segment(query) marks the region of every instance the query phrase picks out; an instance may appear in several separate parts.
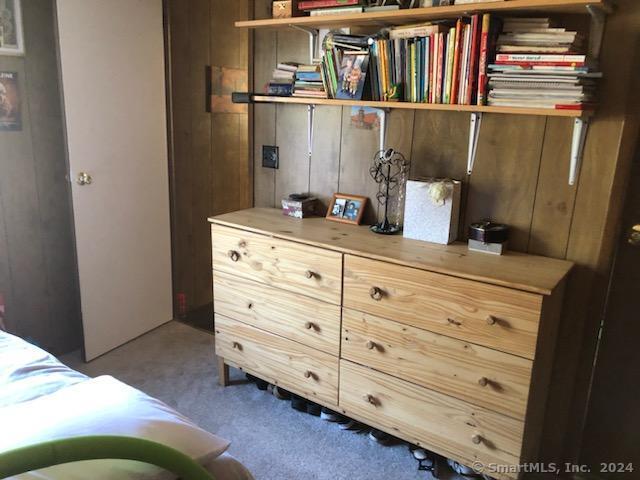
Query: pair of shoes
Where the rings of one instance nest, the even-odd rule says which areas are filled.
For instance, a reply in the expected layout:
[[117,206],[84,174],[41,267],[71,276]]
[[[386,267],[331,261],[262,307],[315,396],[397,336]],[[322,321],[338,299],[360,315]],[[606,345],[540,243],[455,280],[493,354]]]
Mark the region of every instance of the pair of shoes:
[[388,446],[399,443],[399,440],[395,437],[382,431],[375,429],[371,429],[369,433],[369,438],[379,444],[383,446]]
[[448,458],[447,462],[451,469],[455,472],[461,475],[468,477],[480,477],[480,474],[472,469],[471,467],[468,467]]
[[272,393],[277,399],[282,400],[289,400],[291,397],[291,393],[285,390],[280,387],[274,385],[273,388]]
[[371,428],[366,425],[362,423],[355,420],[349,419],[345,417],[345,422],[338,422],[340,430],[351,431],[359,433],[367,432]]
[[290,394],[291,402],[291,407],[296,410],[310,414],[316,416],[321,416],[321,406],[313,402],[308,401],[302,397],[294,394]]
[[346,417],[326,407],[322,407],[320,416],[323,420],[334,423],[339,423],[345,421]]

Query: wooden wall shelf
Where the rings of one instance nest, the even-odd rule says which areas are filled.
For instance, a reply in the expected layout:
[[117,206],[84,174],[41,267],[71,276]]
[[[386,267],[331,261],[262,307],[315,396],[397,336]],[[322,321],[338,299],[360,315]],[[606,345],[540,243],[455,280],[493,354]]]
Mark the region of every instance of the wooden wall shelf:
[[239,21],[235,23],[235,27],[248,28],[278,28],[294,26],[312,28],[335,28],[357,26],[369,26],[380,27],[418,22],[451,18],[462,15],[472,14],[477,12],[496,13],[527,13],[546,14],[573,13],[586,14],[588,6],[609,10],[609,5],[606,0],[510,0],[491,2],[437,7],[406,9],[387,12],[354,13],[350,14],[318,16],[305,16],[301,17]]
[[567,110],[558,110],[542,108],[532,108],[510,107],[445,104],[399,102],[347,100],[295,97],[284,97],[260,95],[254,95],[252,100],[256,103],[270,103],[337,106],[359,106],[384,109],[404,109],[425,110],[452,111],[478,113],[490,113],[547,116],[576,118],[592,116],[593,111]]

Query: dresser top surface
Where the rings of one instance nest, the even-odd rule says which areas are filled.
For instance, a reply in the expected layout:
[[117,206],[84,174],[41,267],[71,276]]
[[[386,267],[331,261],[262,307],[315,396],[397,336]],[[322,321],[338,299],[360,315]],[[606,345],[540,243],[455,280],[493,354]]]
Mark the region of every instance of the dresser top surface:
[[253,208],[209,218],[211,223],[240,229],[350,254],[357,255],[425,270],[546,295],[551,294],[567,275],[573,266],[572,262],[514,252],[500,256],[469,251],[465,243],[443,245],[407,239],[399,235],[388,236],[371,233],[368,226],[346,225],[319,217],[297,219],[283,215],[281,209]]

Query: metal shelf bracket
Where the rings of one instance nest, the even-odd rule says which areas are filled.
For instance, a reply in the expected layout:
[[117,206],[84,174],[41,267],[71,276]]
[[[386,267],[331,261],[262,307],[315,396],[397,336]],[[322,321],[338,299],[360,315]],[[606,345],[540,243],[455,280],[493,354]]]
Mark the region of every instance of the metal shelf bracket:
[[473,170],[476,158],[479,135],[482,121],[482,113],[475,112],[471,113],[470,120],[469,143],[468,153],[467,172],[470,176]]
[[386,142],[387,126],[388,116],[390,112],[390,109],[381,109],[379,116],[380,121],[379,136],[379,151],[384,151],[386,147]]
[[314,129],[314,120],[315,110],[316,106],[311,104],[312,105],[308,105],[308,122],[307,129],[308,155],[309,164],[311,164],[312,155],[313,151]]
[[318,54],[320,49],[319,40],[319,30],[310,28],[303,27],[296,25],[288,25],[292,28],[307,33],[309,37],[309,64],[312,65],[315,59],[318,58]]
[[585,117],[586,118],[575,118],[574,123],[571,150],[570,168],[569,175],[569,185],[573,186],[576,182],[579,174],[583,156],[587,132],[589,124],[589,119]]
[[589,56],[593,59],[598,59],[600,55],[602,43],[604,35],[607,14],[613,12],[612,8],[608,3],[601,6],[587,5],[586,8],[591,17],[591,23],[589,37],[589,44],[588,48]]

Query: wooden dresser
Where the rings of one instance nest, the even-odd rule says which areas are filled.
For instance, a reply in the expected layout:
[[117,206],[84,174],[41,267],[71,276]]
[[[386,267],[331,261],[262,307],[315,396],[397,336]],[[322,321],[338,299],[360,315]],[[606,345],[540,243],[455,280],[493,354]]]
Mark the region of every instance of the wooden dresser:
[[[320,218],[295,220],[274,209],[250,209],[211,218],[216,346],[221,383],[228,384],[228,369],[230,365],[408,441],[470,466],[474,464],[516,465],[536,460],[565,283],[572,266],[569,262],[515,253],[500,257],[468,251],[464,243],[445,246],[371,233],[368,228],[339,224]],[[517,473],[492,473],[495,478],[517,478]]]

